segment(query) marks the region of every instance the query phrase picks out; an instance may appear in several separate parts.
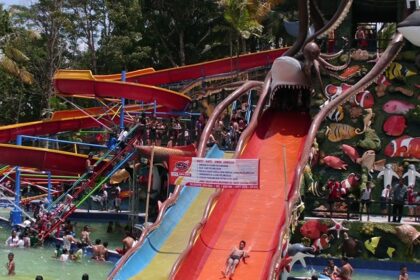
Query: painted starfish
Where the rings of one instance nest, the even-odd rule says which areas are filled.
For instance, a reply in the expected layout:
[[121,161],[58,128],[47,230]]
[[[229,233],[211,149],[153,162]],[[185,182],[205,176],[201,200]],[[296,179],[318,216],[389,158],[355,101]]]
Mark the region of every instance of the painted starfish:
[[346,231],[350,230],[342,225],[343,221],[339,222],[338,222],[334,219],[331,220],[334,222],[334,226],[331,227],[327,230],[332,231],[336,231],[337,233],[337,238],[340,238],[340,232],[342,231]]

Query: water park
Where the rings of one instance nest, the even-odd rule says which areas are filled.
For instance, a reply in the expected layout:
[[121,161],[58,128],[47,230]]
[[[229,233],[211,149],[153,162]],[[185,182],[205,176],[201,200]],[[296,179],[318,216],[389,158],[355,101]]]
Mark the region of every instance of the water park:
[[[377,0],[217,1],[120,1],[61,1],[40,1],[24,6],[8,4],[0,16],[0,22],[9,22],[1,32],[0,75],[9,75],[0,86],[8,97],[7,84],[20,91],[15,104],[2,107],[8,98],[2,97],[0,111],[18,116],[12,121],[5,117],[0,122],[0,246],[5,267],[0,270],[0,279],[105,279],[109,280],[148,279],[259,279],[404,280],[420,278],[420,1]],[[65,56],[52,70],[38,70],[40,76],[50,74],[50,81],[39,82],[28,63],[51,57],[50,62]],[[172,40],[165,40],[165,33],[178,35],[180,65],[171,54]],[[39,84],[50,87],[44,103],[35,103]],[[38,45],[48,50],[33,59],[28,51]],[[32,40],[28,27],[40,33],[46,45]],[[228,40],[223,52],[215,52],[221,39]],[[59,52],[54,40],[62,40],[65,50]],[[218,19],[228,21],[230,29],[223,29]],[[43,109],[42,118],[29,117]],[[201,52],[196,52],[202,41],[207,42]]]

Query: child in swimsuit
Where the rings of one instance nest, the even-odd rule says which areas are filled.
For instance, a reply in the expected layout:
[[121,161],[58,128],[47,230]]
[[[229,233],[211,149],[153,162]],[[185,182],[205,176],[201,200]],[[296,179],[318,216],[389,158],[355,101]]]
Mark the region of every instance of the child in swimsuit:
[[244,249],[246,245],[246,241],[240,241],[239,246],[239,248],[235,248],[231,253],[226,263],[226,268],[224,272],[223,271],[224,277],[228,277],[231,278],[234,273],[236,267],[239,263],[241,259],[246,264],[245,259],[249,257],[247,253]]

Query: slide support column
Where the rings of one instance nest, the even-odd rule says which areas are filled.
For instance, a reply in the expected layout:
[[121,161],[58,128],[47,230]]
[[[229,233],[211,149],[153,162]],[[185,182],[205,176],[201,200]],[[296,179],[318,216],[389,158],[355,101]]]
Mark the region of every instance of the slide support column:
[[[125,98],[121,98],[121,102],[120,119],[120,129],[123,130],[124,130],[124,125],[125,103]],[[125,70],[121,72],[121,78],[122,82],[126,82],[126,72]]]
[[[14,208],[11,212],[10,217],[11,215],[11,220],[12,226],[22,223],[22,212],[20,208],[19,209],[20,201],[20,192],[21,174],[19,166],[16,166],[15,171],[15,204]],[[18,135],[16,139],[16,144],[20,146],[22,145],[22,136]]]

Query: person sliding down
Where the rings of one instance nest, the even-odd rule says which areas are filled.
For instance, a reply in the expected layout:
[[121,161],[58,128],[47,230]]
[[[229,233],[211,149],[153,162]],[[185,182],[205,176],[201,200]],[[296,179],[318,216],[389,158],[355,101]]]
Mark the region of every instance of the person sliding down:
[[233,275],[237,265],[238,265],[241,259],[242,259],[243,263],[246,263],[245,259],[250,257],[244,249],[246,245],[246,242],[242,240],[239,244],[239,248],[234,248],[226,262],[226,268],[224,272],[223,271],[224,277],[229,277],[230,279]]

